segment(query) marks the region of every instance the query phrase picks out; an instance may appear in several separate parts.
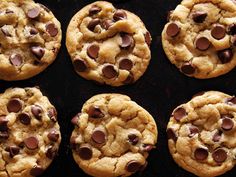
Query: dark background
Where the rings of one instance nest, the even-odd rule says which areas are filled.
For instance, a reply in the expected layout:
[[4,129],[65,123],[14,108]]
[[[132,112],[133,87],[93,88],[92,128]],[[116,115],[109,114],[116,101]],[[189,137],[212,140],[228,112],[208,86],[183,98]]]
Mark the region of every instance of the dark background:
[[[29,80],[13,82],[8,82],[0,81],[0,92],[4,92],[4,90],[10,87],[28,87],[39,86],[44,95],[48,96],[49,100],[54,104],[58,111],[58,118],[61,129],[62,137],[62,142],[60,147],[59,156],[56,157],[52,164],[45,172],[43,177],[87,177],[74,161],[69,146],[69,140],[73,127],[70,122],[71,118],[80,111],[84,102],[95,94],[104,93],[121,93],[129,96],[140,105],[146,109],[155,119],[157,123],[159,134],[157,149],[152,151],[148,159],[149,164],[145,171],[141,174],[134,175],[134,176],[151,177],[195,177],[177,166],[169,153],[167,145],[167,139],[165,131],[172,110],[178,105],[190,99],[195,93],[206,90],[216,90],[225,92],[232,95],[236,94],[236,70],[231,71],[230,73],[215,79],[203,80],[199,80],[185,76],[179,72],[177,68],[171,64],[164,54],[161,43],[161,33],[166,22],[167,12],[175,8],[180,2],[180,0],[119,0],[113,1],[116,8],[123,8],[135,13],[141,18],[152,35],[153,41],[151,46],[152,54],[152,58],[149,67],[142,78],[132,85],[115,88],[108,86],[100,86],[91,81],[84,80],[74,72],[70,59],[65,46],[65,36],[67,25],[74,14],[84,6],[95,1],[89,0],[35,0],[45,5],[51,9],[62,25],[63,34],[62,47],[55,62],[39,75]],[[235,168],[223,176],[225,177],[236,177],[236,170]]]

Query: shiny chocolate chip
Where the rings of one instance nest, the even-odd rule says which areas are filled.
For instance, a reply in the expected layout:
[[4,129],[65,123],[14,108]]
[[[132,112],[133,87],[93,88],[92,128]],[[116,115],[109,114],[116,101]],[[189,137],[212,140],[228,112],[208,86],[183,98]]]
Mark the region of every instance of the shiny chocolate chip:
[[101,23],[102,28],[106,29],[107,30],[115,23],[111,20],[107,19],[105,20]]
[[96,5],[93,5],[89,10],[89,15],[91,16],[99,13],[102,9]]
[[18,118],[21,123],[25,125],[29,125],[31,121],[31,118],[29,114],[27,113],[22,113],[18,115]]
[[50,159],[52,159],[57,155],[57,151],[58,151],[56,147],[50,145],[47,149],[46,153],[46,157]]
[[222,25],[217,24],[215,25],[214,25],[212,30],[211,31],[212,38],[213,37],[218,40],[219,40],[225,37],[226,33],[226,30],[224,26]]
[[23,63],[23,59],[21,55],[19,54],[11,54],[9,58],[10,62],[12,65],[17,67],[22,65]]
[[75,59],[73,63],[74,67],[77,72],[85,72],[87,69],[88,68],[86,62],[83,60],[78,58],[76,59]]
[[36,58],[40,59],[44,56],[45,52],[45,49],[39,46],[32,46],[30,49],[32,53]]
[[132,84],[134,81],[134,77],[132,73],[130,72],[126,79],[122,82],[127,85],[128,84]]
[[47,136],[50,141],[57,142],[60,136],[58,132],[57,131],[53,129],[53,130],[50,131]]
[[31,111],[33,115],[34,115],[36,119],[41,120],[42,116],[43,109],[38,105],[35,105],[31,106]]
[[48,116],[52,121],[57,122],[57,112],[55,108],[50,108],[48,111]]
[[24,143],[25,145],[28,149],[33,150],[37,149],[38,147],[39,142],[37,138],[33,136],[29,137],[24,140]]
[[90,58],[94,59],[98,58],[99,50],[100,49],[98,45],[94,44],[90,45],[87,49],[87,53]]
[[35,18],[39,17],[40,13],[40,9],[36,7],[36,8],[29,9],[27,13],[28,18],[33,19],[37,19]]
[[98,144],[102,144],[105,143],[106,139],[106,136],[104,132],[100,130],[95,130],[92,134],[92,136],[91,137],[94,142]]
[[53,37],[57,36],[58,32],[58,28],[56,27],[54,23],[48,23],[47,25],[46,23],[46,28],[47,34],[48,32],[50,36]]
[[129,142],[133,145],[136,145],[139,141],[139,137],[137,135],[133,134],[129,134],[128,137]]
[[212,156],[215,162],[219,163],[223,163],[227,158],[227,153],[224,149],[220,148],[216,150],[212,153]]
[[8,129],[7,125],[8,121],[9,120],[5,117],[7,116],[0,116],[0,131],[7,131]]
[[196,41],[196,48],[199,50],[204,51],[208,50],[211,44],[209,40],[205,37],[199,37]]
[[196,12],[192,14],[192,18],[194,22],[199,23],[203,23],[205,20],[207,16],[207,13],[202,11],[196,11]]
[[228,118],[223,118],[222,121],[221,128],[226,131],[227,131],[231,130],[234,126],[234,123],[232,119]]
[[193,125],[192,124],[189,128],[190,133],[189,133],[188,137],[189,135],[190,138],[199,133],[199,131],[198,127],[197,127]]
[[8,146],[8,148],[7,146],[5,150],[8,152],[9,152],[10,157],[13,158],[15,155],[19,154],[20,150],[20,148],[16,146]]
[[38,30],[36,28],[32,27],[31,27],[29,32],[30,32],[31,35],[35,35],[38,34]]
[[88,145],[84,144],[86,145],[81,145],[78,150],[78,155],[79,155],[81,159],[86,160],[90,160],[91,159],[93,155],[92,148]]
[[226,102],[229,104],[236,104],[236,97],[234,96],[232,97],[227,99]]
[[127,15],[125,11],[123,10],[118,9],[114,14],[113,17],[114,21],[117,21],[127,19]]
[[190,62],[187,62],[183,64],[180,69],[181,71],[182,72],[187,75],[189,75],[194,74],[196,69],[195,68]]
[[110,65],[105,65],[102,70],[102,72],[105,78],[106,77],[107,79],[111,79],[117,77],[118,73],[115,68],[114,66],[109,64]]
[[197,148],[194,153],[194,155],[195,159],[201,161],[207,159],[208,155],[208,150],[204,148]]
[[169,37],[176,37],[180,32],[180,27],[175,23],[173,22],[171,23],[167,26],[166,33]]
[[149,152],[155,147],[152,145],[148,144],[144,144],[143,147],[143,151],[148,152]]
[[233,24],[229,25],[228,29],[228,33],[231,35],[235,35],[236,33],[236,24]]
[[152,41],[151,34],[147,31],[144,36],[145,37],[145,41],[149,47],[151,44],[151,39]]
[[133,65],[133,62],[129,59],[126,58],[122,59],[119,63],[119,69],[126,70],[130,71],[132,69]]
[[103,118],[104,116],[104,115],[98,106],[90,106],[89,111],[88,109],[88,114],[90,118],[96,118],[94,119],[99,118]]
[[174,112],[173,115],[176,121],[180,121],[181,119],[187,115],[186,110],[184,108],[180,107],[181,108],[177,108]]
[[131,173],[133,173],[139,170],[141,166],[141,165],[138,161],[132,160],[128,162],[126,166],[126,170]]
[[78,113],[77,115],[72,118],[71,123],[74,125],[78,126],[78,120],[81,114],[82,113]]
[[212,140],[215,142],[219,142],[221,138],[222,134],[222,132],[221,131],[217,131],[213,136]]
[[7,104],[7,108],[8,112],[12,112],[16,113],[20,111],[22,108],[22,103],[20,99],[16,98],[12,98]]
[[233,54],[232,49],[223,49],[225,50],[218,51],[217,56],[218,54],[218,57],[220,60],[222,64],[224,64],[230,62],[233,56]]
[[167,135],[168,139],[172,139],[173,141],[177,141],[178,137],[176,133],[172,128],[168,128],[167,131]]
[[94,18],[96,19],[92,19],[89,23],[88,26],[87,26],[90,31],[94,31],[95,27],[100,24],[100,19],[98,18]]
[[128,34],[124,33],[122,33],[120,34],[121,38],[121,42],[120,47],[123,48],[128,48],[132,46],[133,46],[134,42],[134,40],[132,36]]

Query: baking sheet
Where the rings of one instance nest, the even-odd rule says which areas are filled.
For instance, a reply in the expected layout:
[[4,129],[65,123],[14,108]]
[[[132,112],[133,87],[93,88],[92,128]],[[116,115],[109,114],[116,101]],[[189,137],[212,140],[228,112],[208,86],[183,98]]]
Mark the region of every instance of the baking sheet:
[[[153,41],[151,46],[152,54],[152,59],[148,69],[142,78],[133,85],[116,88],[105,86],[96,85],[94,82],[85,80],[78,76],[74,71],[68,54],[65,45],[65,34],[67,26],[72,16],[79,10],[86,5],[95,1],[87,0],[36,0],[36,2],[42,3],[51,9],[62,25],[63,35],[62,47],[55,62],[46,70],[37,76],[25,81],[9,82],[0,81],[0,93],[10,87],[26,87],[39,86],[44,94],[48,97],[58,110],[58,119],[61,127],[62,141],[59,152],[59,156],[57,156],[50,167],[44,172],[43,177],[87,177],[74,161],[69,146],[69,140],[73,127],[70,122],[71,118],[80,111],[82,106],[85,101],[94,95],[101,93],[117,93],[126,94],[152,114],[157,123],[159,134],[157,149],[152,151],[148,159],[149,164],[143,173],[134,175],[134,176],[151,177],[192,177],[194,176],[177,166],[169,153],[167,145],[167,138],[165,132],[169,117],[173,109],[180,104],[190,99],[195,93],[206,90],[216,90],[225,92],[232,95],[236,95],[236,69],[225,75],[214,79],[204,80],[199,80],[185,76],[179,72],[177,68],[170,63],[167,59],[162,48],[160,35],[166,22],[167,12],[175,8],[180,2],[179,0],[113,0],[115,7],[119,8],[123,8],[135,13],[141,18],[152,35]],[[236,177],[236,167],[233,169],[221,177]]]

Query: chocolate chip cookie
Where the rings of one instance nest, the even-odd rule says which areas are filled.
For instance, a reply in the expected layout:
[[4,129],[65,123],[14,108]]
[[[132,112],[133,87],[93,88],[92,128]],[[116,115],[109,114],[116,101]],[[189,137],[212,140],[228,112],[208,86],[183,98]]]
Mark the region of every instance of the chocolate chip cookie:
[[143,170],[147,164],[146,159],[150,151],[154,148],[157,141],[157,128],[154,119],[148,112],[131,100],[128,96],[117,94],[101,94],[93,97],[85,103],[80,113],[71,120],[75,127],[70,140],[74,158],[76,162],[87,174],[98,177],[102,177],[128,176],[140,170]]
[[151,55],[149,47],[151,43],[151,36],[140,19],[139,17],[128,11],[114,8],[112,4],[104,1],[99,1],[88,5],[78,12],[72,19],[67,30],[66,45],[76,72],[83,77],[89,80],[93,80],[101,84],[106,84],[114,86],[119,86],[133,83],[141,77],[147,68],[150,60]]
[[61,139],[59,127],[57,120],[57,113],[54,107],[45,96],[44,97],[38,88],[12,88],[7,90],[2,94],[0,94],[0,140],[1,144],[0,149],[0,177],[27,177],[38,176],[42,174],[50,164],[57,153]]
[[196,95],[188,102],[177,107],[172,114],[167,129],[169,150],[177,164],[186,170],[193,173],[198,176],[211,177],[220,175],[233,168],[236,163],[236,138],[235,140],[236,132],[236,97],[225,94],[221,92],[213,91],[209,91],[207,92],[203,92]]
[[33,2],[35,1],[29,0],[24,1],[18,0],[5,0],[0,2],[0,79],[9,81],[14,80],[21,80],[29,78],[34,76],[38,74],[48,67],[55,59],[61,45],[61,29],[60,24],[51,11],[43,5]]
[[231,0],[183,0],[180,5],[178,5],[174,11],[170,12],[168,21],[162,33],[162,41],[165,52],[171,63],[176,65],[180,70],[183,73],[188,76],[203,79],[212,78],[226,73],[233,69],[236,65],[236,57],[235,53],[236,49],[236,21],[235,17],[236,5],[235,1]]

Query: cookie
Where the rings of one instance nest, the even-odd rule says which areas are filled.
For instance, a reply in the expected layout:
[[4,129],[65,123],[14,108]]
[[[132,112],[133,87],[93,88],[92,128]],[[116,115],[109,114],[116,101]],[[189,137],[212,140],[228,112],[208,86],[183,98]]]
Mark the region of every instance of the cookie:
[[57,152],[61,139],[59,127],[57,120],[57,113],[54,107],[45,96],[44,97],[38,88],[12,88],[7,90],[2,94],[0,94],[0,140],[1,144],[0,149],[0,177],[27,177],[38,176],[42,174],[50,164]]
[[236,49],[236,21],[235,17],[236,13],[236,3],[232,0],[183,0],[180,5],[177,6],[175,10],[170,13],[169,18],[169,22],[166,24],[162,33],[162,42],[164,50],[171,63],[177,66],[181,72],[188,76],[202,79],[213,78],[227,73],[233,69],[236,65],[236,57],[235,53]]
[[235,137],[236,133],[236,97],[228,95],[221,92],[213,91],[209,91],[207,92],[203,92],[194,96],[190,101],[177,107],[172,114],[167,128],[168,142],[170,152],[177,164],[186,170],[198,176],[211,177],[220,175],[233,168],[236,163],[236,141]]
[[157,128],[153,117],[144,109],[131,100],[128,96],[117,94],[101,94],[93,97],[86,102],[83,106],[81,113],[78,114],[71,120],[75,127],[70,140],[74,158],[76,162],[87,174],[98,177],[103,177],[128,176],[140,170],[143,170],[147,164],[146,159],[150,151],[154,148],[157,141]]
[[27,0],[23,1],[19,0],[5,0],[0,2],[0,79],[9,81],[16,80],[20,80],[27,79],[34,76],[38,74],[47,68],[55,59],[61,45],[61,27],[59,21],[55,18],[53,14],[49,9],[42,5],[31,0]]
[[149,47],[151,43],[151,34],[148,32],[140,18],[128,11],[114,8],[111,3],[103,1],[98,1],[88,5],[75,14],[70,23],[67,30],[66,45],[76,72],[84,78],[89,80],[93,80],[101,84],[107,84],[113,86],[119,86],[133,83],[143,75],[149,64],[151,55]]

